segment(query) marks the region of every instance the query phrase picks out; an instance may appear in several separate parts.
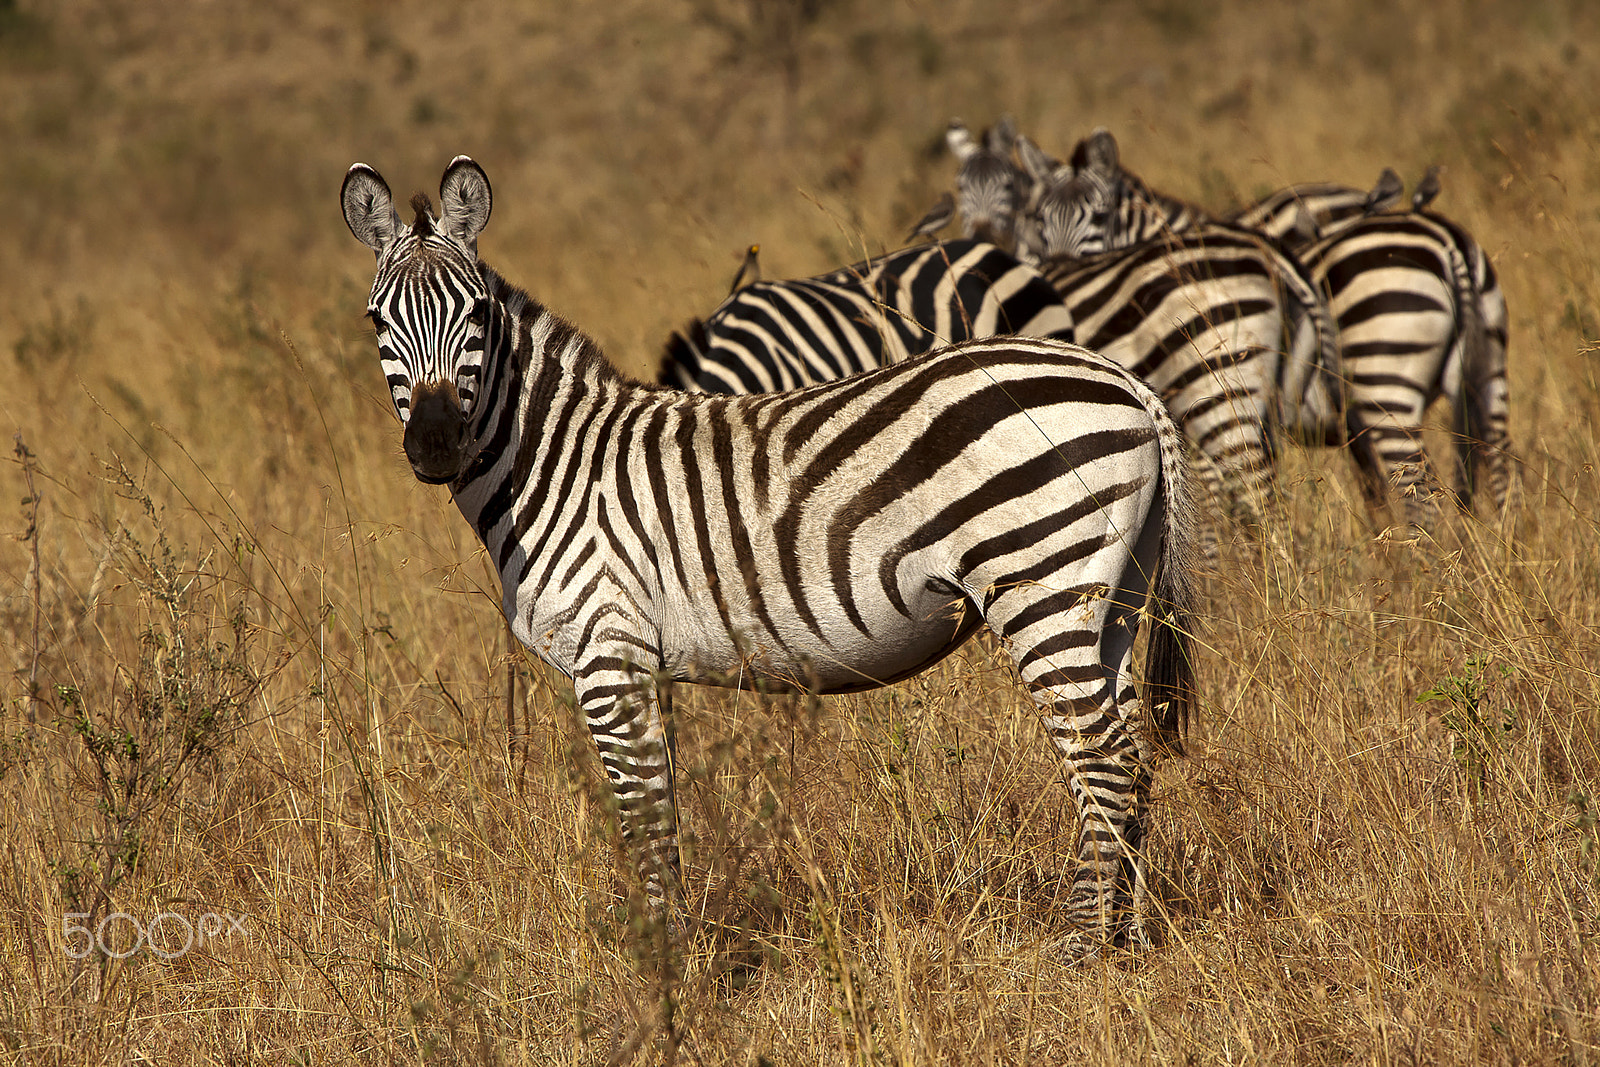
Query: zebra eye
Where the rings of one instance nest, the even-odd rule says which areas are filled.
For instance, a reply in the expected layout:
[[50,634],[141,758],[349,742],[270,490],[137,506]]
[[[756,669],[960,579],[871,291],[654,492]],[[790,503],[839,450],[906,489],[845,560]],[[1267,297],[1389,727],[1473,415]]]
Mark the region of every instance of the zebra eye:
[[380,312],[374,309],[369,309],[367,316],[370,320],[376,332],[380,334],[386,332],[387,325]]
[[487,320],[489,307],[487,299],[479,299],[467,316],[468,323],[481,328]]

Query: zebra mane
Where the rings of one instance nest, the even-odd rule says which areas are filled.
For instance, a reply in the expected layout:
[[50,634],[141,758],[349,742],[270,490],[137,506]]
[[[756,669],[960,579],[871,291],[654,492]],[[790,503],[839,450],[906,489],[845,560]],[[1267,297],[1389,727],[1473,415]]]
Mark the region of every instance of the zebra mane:
[[[652,383],[641,382],[622,372],[611,362],[597,341],[505,278],[480,259],[478,268],[488,290],[502,307],[510,320],[518,324],[513,344],[513,358],[523,361],[544,357],[559,360],[569,372],[589,381],[655,389]],[[541,337],[540,352],[534,352],[528,343],[536,333]]]
[[431,236],[434,231],[433,209],[431,201],[427,193],[418,191],[410,198],[410,205],[415,214],[414,221],[411,228],[413,235],[419,237]]

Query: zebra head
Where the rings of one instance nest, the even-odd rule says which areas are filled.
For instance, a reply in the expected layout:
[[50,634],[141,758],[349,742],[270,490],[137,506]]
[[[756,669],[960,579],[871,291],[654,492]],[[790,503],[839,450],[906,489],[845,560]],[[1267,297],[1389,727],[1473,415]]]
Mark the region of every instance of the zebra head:
[[491,188],[483,169],[467,156],[457,156],[445,170],[440,187],[441,213],[436,218],[427,195],[419,192],[410,200],[415,220],[406,227],[394,206],[389,186],[375,169],[358,162],[346,173],[341,194],[345,219],[354,235],[376,253],[377,269],[366,312],[375,329],[382,363],[404,431],[404,448],[417,479],[433,484],[453,481],[465,467],[472,438],[470,426],[481,383],[491,315],[490,291],[478,265],[476,240],[491,214]]
[[1126,176],[1119,166],[1115,140],[1102,128],[1078,144],[1069,163],[1054,159],[1026,137],[1018,138],[1018,152],[1035,190],[1020,226],[1021,242],[1033,257],[1088,257],[1120,246],[1116,241],[1118,221],[1117,206],[1124,199],[1122,185]]
[[1027,196],[1026,177],[1010,159],[1016,133],[1010,118],[1004,117],[984,134],[981,143],[959,119],[952,120],[947,129],[946,143],[960,163],[957,179],[957,199],[962,219],[963,236],[993,244],[1010,253],[1016,246],[1015,223]]

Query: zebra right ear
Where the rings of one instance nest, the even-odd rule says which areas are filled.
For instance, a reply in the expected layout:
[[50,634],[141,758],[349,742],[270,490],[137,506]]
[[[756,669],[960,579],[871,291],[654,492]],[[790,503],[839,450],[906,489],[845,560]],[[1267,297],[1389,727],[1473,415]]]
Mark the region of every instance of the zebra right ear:
[[462,155],[451,161],[441,180],[441,211],[440,224],[444,231],[475,250],[477,236],[484,229],[491,214],[492,198],[490,183],[483,169],[469,157]]
[[347,172],[341,190],[341,199],[345,221],[354,235],[379,256],[402,230],[403,224],[393,204],[390,188],[378,172],[364,163],[355,163]]

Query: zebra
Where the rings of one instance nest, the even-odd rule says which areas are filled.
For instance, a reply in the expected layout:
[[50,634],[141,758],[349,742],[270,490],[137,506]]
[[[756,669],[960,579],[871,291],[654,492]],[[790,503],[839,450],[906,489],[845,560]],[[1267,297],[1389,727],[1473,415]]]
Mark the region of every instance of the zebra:
[[[1448,399],[1458,437],[1455,501],[1468,510],[1478,481],[1485,481],[1494,508],[1503,513],[1510,495],[1513,463],[1508,427],[1507,314],[1503,294],[1488,256],[1464,228],[1436,213],[1415,210],[1348,216],[1337,220],[1299,256],[1319,289],[1331,289],[1330,308],[1340,339],[1339,365],[1344,378],[1346,430],[1364,499],[1375,516],[1382,510],[1388,485],[1396,491],[1407,523],[1428,530],[1438,521],[1437,479],[1423,449],[1424,415],[1436,398]],[[1057,182],[1036,226],[1056,217],[1055,232],[1069,232],[1080,247],[1096,250],[1131,246],[1156,234],[1205,232],[1210,226],[1200,209],[1155,192],[1120,165],[1114,139],[1101,129],[1074,153],[1083,165],[1070,182]],[[1371,195],[1375,202],[1393,203],[1401,193],[1383,179]],[[1414,202],[1430,203],[1438,175],[1425,176]]]
[[[1069,164],[1051,159],[1027,138],[1019,138],[1019,152],[1036,190],[1026,219],[1019,223],[1020,243],[1041,258],[1039,268],[1061,295],[1075,322],[1077,342],[1103,352],[1151,383],[1164,398],[1202,457],[1200,470],[1239,521],[1258,524],[1272,496],[1276,431],[1281,427],[1299,439],[1338,443],[1344,423],[1335,328],[1324,303],[1301,263],[1270,238],[1239,227],[1198,221],[1198,209],[1167,197],[1155,202],[1160,220],[1108,209],[1106,149],[1115,169],[1114,143],[1097,137],[1079,144]],[[1138,243],[1123,237],[1130,225],[1140,225]]]
[[734,394],[777,391],[827,381],[900,361],[942,345],[1006,332],[1073,341],[1073,323],[1054,289],[1037,273],[984,241],[957,240],[922,244],[812,278],[750,284],[731,295],[703,320],[696,320],[668,339],[656,379],[662,384],[692,391]]
[[1302,255],[1326,294],[1340,333],[1342,370],[1347,380],[1349,435],[1363,496],[1372,514],[1381,514],[1388,490],[1398,497],[1407,523],[1428,530],[1439,521],[1439,479],[1428,458],[1423,440],[1427,410],[1442,397],[1448,402],[1456,446],[1453,499],[1458,509],[1469,512],[1480,481],[1497,511],[1505,511],[1513,477],[1508,412],[1506,304],[1491,262],[1476,241],[1461,226],[1434,212],[1414,211],[1355,219],[1308,247]]
[[1028,177],[1011,159],[1017,135],[1011,116],[1003,117],[984,133],[980,143],[960,119],[951,119],[946,132],[947,145],[959,161],[957,203],[962,220],[963,237],[981,239],[1011,253],[1017,249],[1015,223],[1029,195]]
[[[1140,917],[1146,884],[1142,847],[1153,754],[1178,748],[1196,700],[1190,631],[1196,607],[1192,522],[1181,437],[1156,395],[1117,364],[1057,340],[1011,337],[971,341],[870,373],[797,391],[742,397],[692,395],[624,378],[593,341],[497,274],[476,252],[493,203],[487,174],[463,155],[443,171],[438,215],[425,193],[412,197],[413,221],[405,225],[379,172],[359,162],[347,172],[340,195],[347,226],[378,258],[368,309],[414,476],[447,487],[501,576],[504,612],[517,638],[569,677],[613,791],[656,927],[683,936],[671,918],[681,897],[670,721],[671,682],[761,678],[774,687],[829,693],[875,688],[925,670],[986,622],[1009,652],[1059,754],[1079,817],[1077,864],[1067,902],[1063,955],[1078,961],[1113,943],[1146,944]],[[1133,647],[1143,614],[1153,618],[1142,687],[1132,678]]]

